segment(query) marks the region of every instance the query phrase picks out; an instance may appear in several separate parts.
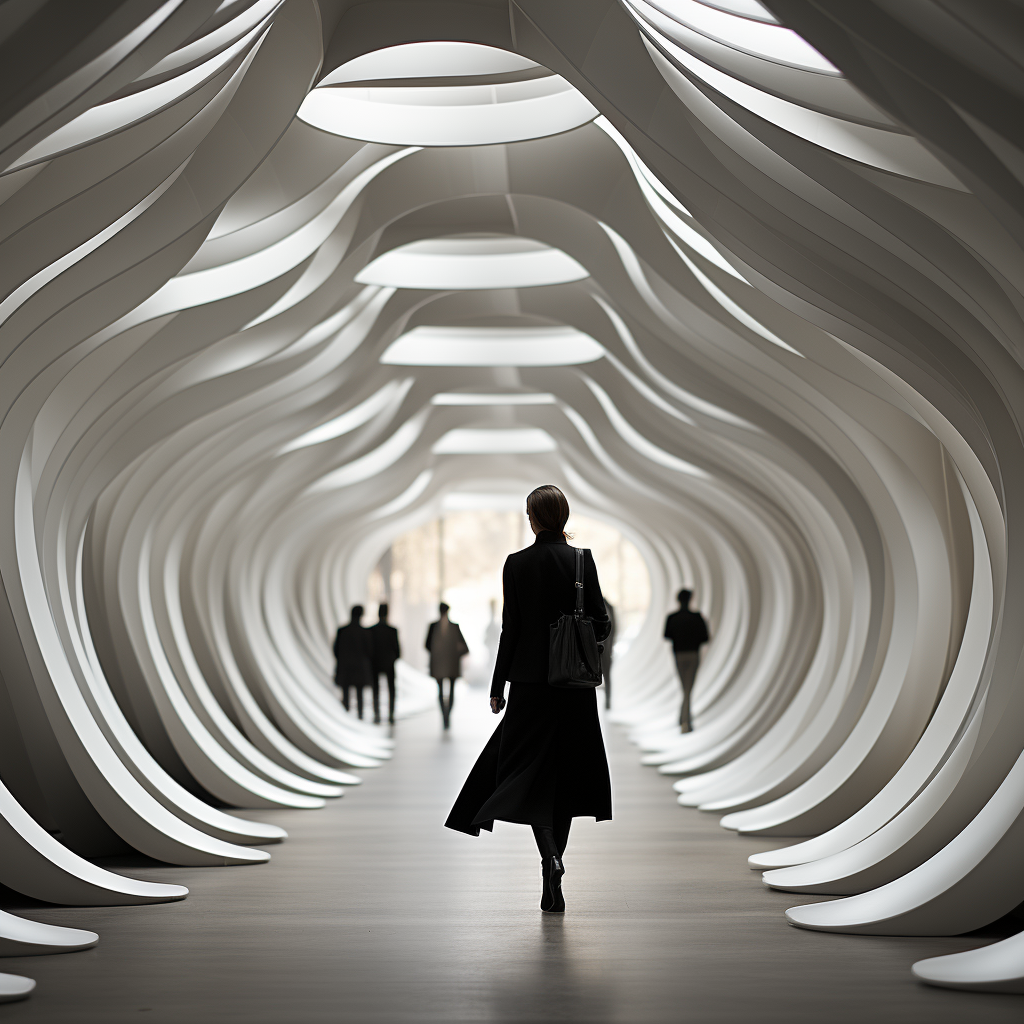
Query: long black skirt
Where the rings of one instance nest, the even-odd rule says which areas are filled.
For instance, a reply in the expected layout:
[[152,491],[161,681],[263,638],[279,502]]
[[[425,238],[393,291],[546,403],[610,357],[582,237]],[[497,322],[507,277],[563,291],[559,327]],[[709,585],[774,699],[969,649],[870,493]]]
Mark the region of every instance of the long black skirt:
[[591,816],[600,821],[612,818],[610,779],[594,690],[565,690],[542,684],[510,683],[506,713],[474,765],[446,822],[445,826],[477,837],[481,828],[491,831],[495,820],[550,827],[567,817]]

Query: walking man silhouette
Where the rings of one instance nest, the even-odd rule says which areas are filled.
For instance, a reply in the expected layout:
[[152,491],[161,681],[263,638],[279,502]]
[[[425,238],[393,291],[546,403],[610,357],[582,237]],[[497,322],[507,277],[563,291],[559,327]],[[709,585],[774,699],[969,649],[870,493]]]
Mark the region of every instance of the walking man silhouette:
[[692,731],[690,712],[690,697],[700,659],[700,646],[709,640],[707,625],[702,614],[689,608],[692,592],[688,589],[682,589],[677,595],[680,606],[679,610],[669,615],[665,624],[664,637],[672,642],[676,666],[683,692],[680,714],[680,725],[682,733]]
[[363,691],[366,686],[372,686],[375,715],[379,722],[379,684],[373,672],[373,650],[370,632],[360,624],[364,609],[360,604],[352,607],[350,622],[337,630],[333,648],[336,659],[336,681],[341,688],[343,708],[350,710],[351,689],[355,688],[358,717],[363,718]]
[[[388,690],[388,722],[394,724],[396,694],[395,677],[395,663],[401,655],[398,630],[388,623],[389,607],[387,603],[381,603],[378,610],[379,618],[378,622],[369,628],[373,643],[373,674],[378,683],[375,693],[379,693],[379,676],[385,674]],[[379,712],[375,703],[375,721],[380,722]]]

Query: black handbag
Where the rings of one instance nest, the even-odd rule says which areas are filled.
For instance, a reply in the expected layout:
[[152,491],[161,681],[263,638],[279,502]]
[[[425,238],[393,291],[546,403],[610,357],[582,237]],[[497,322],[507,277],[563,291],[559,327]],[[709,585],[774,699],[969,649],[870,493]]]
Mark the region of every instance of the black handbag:
[[583,549],[576,549],[575,608],[573,614],[563,614],[549,628],[549,657],[548,684],[556,688],[575,689],[589,689],[598,687],[602,681],[600,651],[594,630],[592,619],[584,614],[584,589],[583,585],[584,559]]

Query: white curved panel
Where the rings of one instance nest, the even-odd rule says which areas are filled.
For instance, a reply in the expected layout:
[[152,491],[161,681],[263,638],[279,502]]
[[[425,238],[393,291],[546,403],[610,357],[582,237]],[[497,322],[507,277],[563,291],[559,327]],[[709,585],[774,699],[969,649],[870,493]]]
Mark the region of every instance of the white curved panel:
[[81,950],[95,946],[99,939],[98,934],[87,930],[60,927],[27,920],[5,912],[0,912],[0,956],[20,956],[43,955]]
[[409,244],[378,257],[355,277],[360,284],[432,290],[518,288],[563,284],[584,279],[589,274],[576,260],[559,250],[533,244],[526,240],[508,240],[519,245],[504,244],[499,247],[509,251],[495,251],[498,247],[491,240],[459,239],[422,242]]
[[796,33],[782,25],[768,23],[755,17],[766,12],[760,4],[752,4],[754,17],[739,17],[695,0],[664,0],[660,3],[647,3],[642,0],[629,0],[631,6],[641,13],[646,13],[645,8],[663,8],[673,22],[696,30],[727,45],[786,64],[807,68],[815,71],[839,74],[839,70]]
[[387,47],[367,53],[350,60],[331,71],[319,83],[325,85],[388,79],[492,75],[536,69],[538,64],[517,54],[494,47],[471,43],[434,40]]
[[598,112],[575,88],[558,76],[548,75],[521,81],[474,85],[403,86],[369,87],[324,85],[311,92],[299,109],[299,116],[313,127],[349,138],[390,145],[417,146],[473,146],[515,142],[557,134],[587,124]]
[[35,988],[35,981],[21,976],[4,973],[0,975],[0,1002],[14,1002],[28,997]]
[[392,343],[381,357],[381,363],[404,366],[559,366],[592,362],[603,357],[603,348],[593,339],[572,327],[518,328],[483,327],[479,328],[419,326]]
[[985,947],[919,961],[912,966],[914,977],[930,985],[984,992],[1024,993],[1024,932]]
[[536,428],[500,429],[487,429],[457,428],[446,432],[432,447],[433,454],[442,455],[505,454],[536,454],[555,451],[557,447],[555,440],[544,430]]

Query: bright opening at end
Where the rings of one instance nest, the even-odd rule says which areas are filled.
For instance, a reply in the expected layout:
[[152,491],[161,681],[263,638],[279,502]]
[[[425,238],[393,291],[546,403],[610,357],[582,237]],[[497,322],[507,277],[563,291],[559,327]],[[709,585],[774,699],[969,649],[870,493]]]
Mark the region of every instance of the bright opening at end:
[[[500,626],[502,595],[501,573],[506,556],[534,542],[524,511],[525,494],[516,495],[517,509],[478,508],[450,512],[396,538],[367,581],[368,617],[375,618],[376,604],[388,600],[391,620],[401,631],[403,657],[422,672],[428,668],[423,643],[428,624],[437,617],[437,603],[442,600],[451,605],[451,618],[459,623],[471,651],[463,662],[464,679],[473,687],[489,686]],[[621,655],[644,623],[650,602],[650,577],[639,550],[616,527],[591,517],[574,514],[567,525],[574,545],[592,550],[604,595],[614,609],[617,626],[614,652]]]

